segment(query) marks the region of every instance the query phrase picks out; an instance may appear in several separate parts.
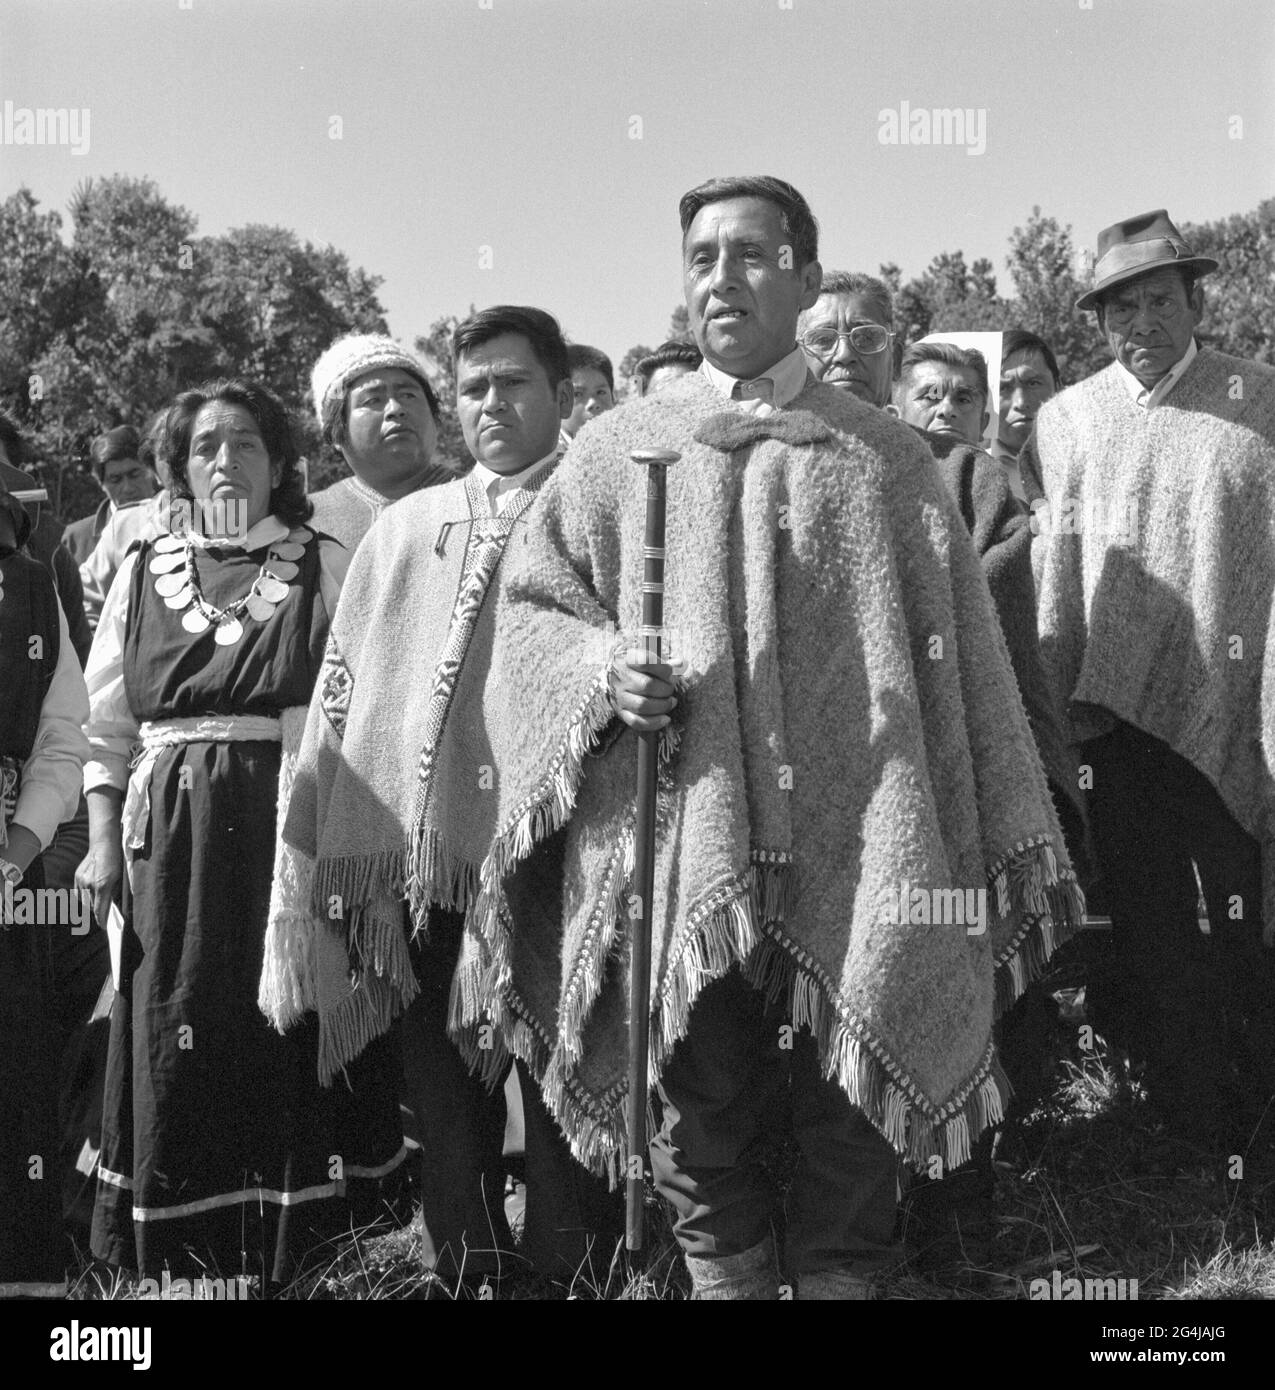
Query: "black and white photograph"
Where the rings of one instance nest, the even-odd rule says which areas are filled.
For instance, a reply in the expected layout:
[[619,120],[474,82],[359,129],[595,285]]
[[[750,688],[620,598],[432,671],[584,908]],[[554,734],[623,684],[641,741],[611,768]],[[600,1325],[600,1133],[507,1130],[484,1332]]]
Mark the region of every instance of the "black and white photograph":
[[[187,1371],[246,1364],[236,1317],[316,1371],[411,1327],[367,1303],[866,1301],[879,1341],[965,1358],[1003,1341],[1069,1371],[1097,1363],[1260,1363],[1251,1303],[1275,1299],[1275,5],[1258,0],[0,0],[0,1327],[24,1366]],[[309,1313],[216,1314],[224,1303],[309,1303]],[[1085,1304],[1029,1320],[1008,1304]]]

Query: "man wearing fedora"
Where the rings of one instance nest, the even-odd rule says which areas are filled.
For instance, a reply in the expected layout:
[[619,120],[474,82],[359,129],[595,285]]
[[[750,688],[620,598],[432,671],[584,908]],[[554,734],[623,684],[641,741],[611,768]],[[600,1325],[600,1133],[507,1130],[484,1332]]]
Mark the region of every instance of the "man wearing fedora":
[[[1275,673],[1266,671],[1275,580],[1275,369],[1198,345],[1195,334],[1205,312],[1200,278],[1218,269],[1217,261],[1194,252],[1162,209],[1109,226],[1099,237],[1093,287],[1077,301],[1078,310],[1094,310],[1114,357],[1112,365],[1044,404],[1024,453],[1024,475],[1035,518],[1042,655],[1066,707],[1113,921],[1112,966],[1090,984],[1091,1017],[1100,1030],[1143,1064],[1148,1097],[1179,1135],[1220,1159],[1249,1151],[1275,1087],[1275,808],[1267,742],[1275,732]],[[1208,911],[1207,934],[1196,910],[1201,893]]]

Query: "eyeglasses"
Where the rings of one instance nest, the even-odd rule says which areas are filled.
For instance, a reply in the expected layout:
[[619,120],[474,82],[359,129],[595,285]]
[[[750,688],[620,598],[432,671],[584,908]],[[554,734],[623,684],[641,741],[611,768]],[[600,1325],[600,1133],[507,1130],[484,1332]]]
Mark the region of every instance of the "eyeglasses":
[[890,331],[877,324],[860,324],[844,332],[829,328],[813,329],[800,338],[801,345],[817,357],[824,359],[834,356],[843,340],[848,341],[852,349],[864,355],[872,355],[884,350],[893,336]]

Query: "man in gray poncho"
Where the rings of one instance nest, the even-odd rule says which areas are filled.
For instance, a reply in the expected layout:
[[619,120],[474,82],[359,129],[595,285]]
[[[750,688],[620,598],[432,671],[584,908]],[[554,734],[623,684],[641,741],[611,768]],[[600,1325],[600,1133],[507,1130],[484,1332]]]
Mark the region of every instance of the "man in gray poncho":
[[[706,359],[700,372],[586,425],[506,558],[481,737],[497,773],[497,836],[483,864],[453,998],[453,1025],[478,1063],[488,1022],[531,1068],[579,1157],[616,1172],[623,1149],[628,891],[633,852],[633,729],[667,729],[655,879],[651,1061],[663,1114],[650,1154],[699,1298],[776,1298],[778,1289],[766,1144],[776,1131],[792,1136],[801,1155],[786,1202],[785,1270],[803,1299],[863,1297],[890,1259],[897,1152],[920,1166],[963,1163],[977,1134],[1001,1115],[1004,1087],[991,1044],[993,1014],[1013,1001],[1077,919],[1080,902],[983,575],[965,526],[920,438],[859,400],[813,381],[796,340],[797,317],[818,295],[817,225],[798,191],[770,177],[714,180],[682,198],[683,270],[690,323]],[[669,472],[666,618],[687,670],[629,662],[623,633],[638,628],[645,480],[628,454],[655,444],[682,454]],[[541,869],[548,850],[563,864],[558,892]]]
[[[1042,655],[1067,711],[1089,793],[1090,822],[1113,920],[1114,967],[1089,986],[1094,1024],[1144,1064],[1149,1099],[1180,1134],[1220,1159],[1244,1150],[1275,1092],[1275,953],[1261,943],[1275,932],[1275,845],[1272,841],[1272,681],[1266,661],[1275,582],[1275,369],[1196,344],[1205,304],[1199,278],[1217,270],[1217,261],[1194,252],[1162,208],[1115,224],[1100,233],[1094,283],[1076,308],[1096,311],[1114,359],[1110,366],[1045,403],[1023,453],[1023,475],[1035,517]],[[1208,936],[1198,926],[1200,890],[1208,907]]]

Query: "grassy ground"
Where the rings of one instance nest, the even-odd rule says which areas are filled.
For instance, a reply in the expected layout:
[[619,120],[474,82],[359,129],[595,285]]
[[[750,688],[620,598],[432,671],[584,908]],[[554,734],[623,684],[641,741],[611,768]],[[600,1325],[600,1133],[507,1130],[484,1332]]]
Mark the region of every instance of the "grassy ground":
[[[1167,1135],[1122,1065],[1108,1060],[1100,1050],[1061,1062],[1053,1091],[1031,1116],[1000,1137],[996,1159],[997,1182],[990,1250],[983,1249],[974,1268],[949,1268],[941,1277],[925,1272],[924,1256],[914,1254],[882,1290],[884,1297],[909,1300],[1024,1299],[1036,1278],[1137,1278],[1139,1299],[1275,1299],[1275,1155],[1249,1150],[1239,1178],[1231,1155],[1203,1155]],[[547,1284],[517,1269],[497,1285],[473,1280],[452,1288],[421,1271],[419,1222],[398,1232],[348,1239],[283,1292],[285,1298],[316,1300],[421,1299],[683,1299],[688,1295],[685,1272],[657,1204],[649,1209],[653,1250],[646,1278],[630,1279],[622,1250],[599,1251],[568,1286]],[[83,1263],[71,1297],[95,1299],[136,1297],[131,1281]]]

